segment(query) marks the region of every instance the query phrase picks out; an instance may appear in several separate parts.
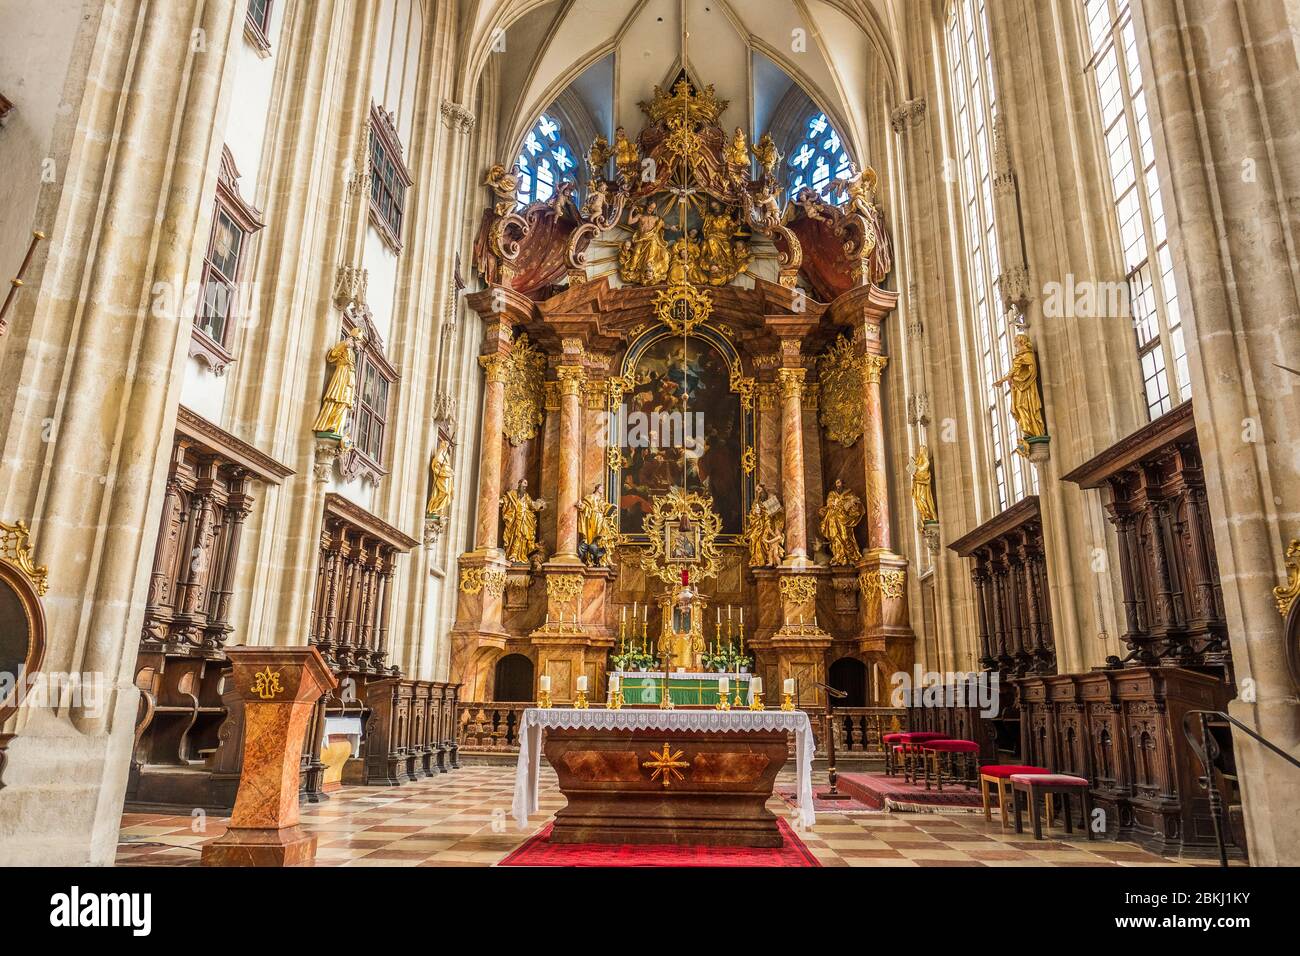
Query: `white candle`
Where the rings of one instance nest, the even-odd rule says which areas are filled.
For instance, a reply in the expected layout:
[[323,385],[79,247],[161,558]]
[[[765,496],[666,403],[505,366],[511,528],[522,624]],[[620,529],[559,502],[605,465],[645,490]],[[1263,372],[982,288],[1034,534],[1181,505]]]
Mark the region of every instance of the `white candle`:
[[551,689],[551,679],[550,675],[542,675],[539,679],[539,687],[542,692],[549,693]]
[[763,690],[762,681],[761,677],[754,677],[751,682],[751,687],[753,694],[757,695],[762,694]]
[[718,678],[718,691],[719,695],[724,697],[727,695],[729,688],[729,680],[726,676]]
[[612,693],[616,693],[619,691],[621,678],[617,675],[611,675],[609,678],[609,688]]
[[792,678],[786,678],[783,683],[783,693],[787,695],[793,696],[795,692],[795,680]]
[[576,682],[577,684],[577,692],[586,693],[588,688],[588,677],[584,675],[578,677]]

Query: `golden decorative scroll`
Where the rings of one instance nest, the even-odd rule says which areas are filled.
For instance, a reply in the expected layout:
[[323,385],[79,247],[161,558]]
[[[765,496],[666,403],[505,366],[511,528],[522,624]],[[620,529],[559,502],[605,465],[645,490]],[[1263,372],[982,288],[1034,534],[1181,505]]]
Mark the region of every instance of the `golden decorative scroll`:
[[745,449],[741,457],[741,464],[742,470],[745,475],[749,475],[753,473],[756,467],[756,453],[753,445],[748,445]]
[[1274,588],[1273,592],[1276,600],[1279,613],[1285,618],[1288,614],[1292,605],[1300,594],[1300,538],[1292,539],[1286,553],[1286,564],[1288,571],[1288,583]]
[[880,598],[897,599],[901,598],[905,581],[905,571],[901,569],[872,569],[861,572],[859,579],[859,587],[863,594],[871,598]]
[[[712,497],[674,487],[666,493],[653,499],[651,512],[645,516],[644,529],[649,538],[649,546],[641,556],[641,566],[663,582],[670,584],[679,583],[683,568],[689,568],[693,579],[716,577],[721,560],[716,539],[721,530],[721,517],[714,511]],[[695,557],[689,560],[674,559],[666,552],[666,533],[671,525],[675,528],[684,516],[693,529],[698,529],[698,543]]]
[[566,604],[574,600],[581,590],[583,580],[580,574],[553,574],[546,577],[546,586],[548,597],[557,602]]
[[48,590],[47,567],[34,564],[29,543],[29,531],[26,523],[20,520],[13,525],[0,521],[0,560],[4,560],[13,565],[29,579],[39,596],[44,596]]
[[257,694],[261,700],[272,700],[284,691],[280,679],[280,671],[272,672],[269,665],[263,671],[255,673],[255,682],[250,692]]
[[504,571],[484,568],[462,568],[459,588],[461,592],[470,595],[477,594],[485,590],[491,595],[500,596],[504,591],[506,580],[506,575]]
[[545,355],[530,343],[526,334],[521,334],[514,344],[505,373],[503,432],[513,447],[536,436],[543,417],[544,377],[546,365]]
[[845,335],[819,359],[819,373],[822,392],[819,413],[819,418],[830,439],[847,447],[853,445],[863,433],[863,418],[864,362],[849,338]]
[[688,335],[710,318],[713,306],[712,298],[704,290],[688,284],[675,284],[656,293],[653,306],[657,318],[675,335]]
[[652,101],[639,101],[638,106],[654,122],[661,122],[676,117],[685,117],[688,122],[695,125],[715,123],[728,106],[730,101],[718,99],[712,84],[697,92],[684,76],[673,86],[670,94],[657,85],[654,86]]
[[815,577],[807,575],[795,575],[780,578],[779,591],[782,598],[788,602],[797,603],[805,603],[815,599],[817,585]]

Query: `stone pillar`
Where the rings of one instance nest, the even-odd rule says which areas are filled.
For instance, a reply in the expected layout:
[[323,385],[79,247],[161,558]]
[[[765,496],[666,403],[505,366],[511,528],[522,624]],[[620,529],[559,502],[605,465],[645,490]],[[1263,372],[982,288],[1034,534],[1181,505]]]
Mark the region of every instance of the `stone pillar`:
[[582,464],[582,422],[581,391],[585,378],[585,370],[580,366],[565,365],[557,368],[560,385],[560,440],[559,473],[556,508],[556,550],[554,560],[558,563],[578,563],[577,505],[579,501]]
[[881,396],[881,374],[889,359],[884,355],[869,353],[864,356],[863,458],[865,471],[867,551],[891,551],[890,513],[886,461],[887,456]]
[[499,533],[502,459],[501,448],[504,411],[504,393],[509,355],[499,353],[479,357],[486,374],[482,427],[479,490],[475,545],[477,552],[485,554],[499,548]]
[[[156,533],[167,488],[168,465],[191,319],[150,292],[198,276],[208,238],[221,138],[217,122],[222,84],[233,76],[229,56],[245,12],[234,0],[180,0],[166,4],[124,1],[85,6],[60,86],[64,102],[43,155],[60,174],[40,189],[35,218],[49,234],[25,276],[29,290],[16,298],[4,347],[0,420],[0,515],[29,522],[36,559],[49,565],[47,671],[77,674],[96,683],[95,704],[24,708],[14,717],[20,731],[7,750],[6,788],[0,796],[0,865],[107,865],[113,862],[130,761],[139,693],[133,681]],[[201,52],[191,41],[199,29],[206,40]]]
[[782,400],[782,488],[786,518],[786,551],[785,566],[799,566],[807,563],[807,522],[806,518],[802,423],[802,403],[805,369],[785,367],[778,370]]
[[[1300,96],[1294,5],[1236,0],[1146,0],[1132,8],[1138,52],[1144,78],[1181,310],[1185,320],[1196,425],[1238,689],[1250,689],[1229,706],[1235,717],[1288,752],[1300,747],[1296,692],[1285,663],[1284,623],[1271,599],[1271,588],[1284,580],[1283,550],[1300,529],[1300,484],[1294,480],[1300,437],[1294,425],[1298,379],[1293,371],[1300,348],[1300,273],[1293,254],[1295,197],[1300,193],[1300,132],[1294,107]],[[1300,863],[1300,826],[1290,768],[1244,735],[1234,732],[1252,863],[1268,866]]]

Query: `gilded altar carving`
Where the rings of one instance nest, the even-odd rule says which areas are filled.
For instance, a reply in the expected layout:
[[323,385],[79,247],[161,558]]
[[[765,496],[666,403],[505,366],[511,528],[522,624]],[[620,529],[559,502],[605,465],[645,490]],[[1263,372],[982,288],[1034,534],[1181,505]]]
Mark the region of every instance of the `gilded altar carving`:
[[784,557],[785,519],[783,506],[775,494],[768,492],[760,482],[755,488],[755,494],[741,539],[747,550],[748,562],[751,567],[778,566]]
[[780,578],[779,592],[784,601],[794,604],[801,604],[815,600],[817,587],[816,579],[809,575],[793,575]]
[[863,434],[863,391],[865,387],[864,360],[848,337],[843,335],[818,361],[821,389],[819,418],[830,439],[846,447],[852,446]]
[[653,305],[657,319],[676,335],[689,335],[699,326],[707,322],[712,313],[713,301],[710,295],[704,290],[688,284],[676,284],[656,293]]
[[1292,605],[1300,594],[1300,538],[1292,539],[1286,553],[1286,564],[1288,571],[1288,580],[1287,584],[1275,587],[1273,592],[1279,612],[1285,619]]
[[31,583],[38,595],[44,596],[48,590],[47,569],[44,565],[35,565],[29,543],[29,529],[24,521],[20,520],[13,524],[0,521],[0,558],[15,566]]
[[655,202],[648,200],[633,207],[628,215],[627,223],[634,233],[621,245],[618,258],[619,274],[622,282],[640,285],[656,285],[664,282],[667,277],[672,259],[668,244],[664,237],[665,222]]
[[503,423],[503,431],[512,446],[516,446],[536,435],[543,418],[545,355],[530,342],[526,334],[521,334],[514,344],[512,351],[506,359],[502,370],[505,384]]
[[894,600],[901,598],[906,579],[906,572],[901,569],[872,569],[861,572],[859,579],[859,589],[869,600],[873,599],[877,601],[882,598]]
[[461,592],[468,595],[474,595],[484,592],[492,596],[499,597],[504,593],[506,582],[506,574],[503,570],[478,567],[462,569],[459,586]]
[[845,566],[855,564],[861,554],[854,538],[854,529],[864,516],[864,508],[858,496],[844,487],[842,479],[836,479],[833,489],[828,493],[825,504],[819,509],[820,524],[819,532],[830,548],[830,566]]
[[605,498],[603,485],[597,483],[589,494],[578,503],[578,531],[579,537],[578,556],[588,566],[606,567],[610,564],[613,551],[620,537],[617,527],[617,507]]
[[[674,584],[680,581],[683,569],[689,569],[692,580],[717,577],[720,555],[716,539],[721,530],[722,519],[714,510],[711,496],[686,491],[674,485],[666,494],[654,498],[651,510],[645,517],[644,526],[650,543],[640,556],[641,567],[665,583]],[[688,530],[680,527],[685,517]]]
[[551,601],[563,605],[573,603],[582,590],[583,580],[581,574],[551,574],[546,577],[546,588],[548,597]]
[[532,555],[539,547],[537,539],[537,514],[546,508],[545,502],[531,497],[527,492],[528,484],[526,480],[521,479],[513,489],[500,498],[503,523],[503,539],[507,560],[516,563],[529,563]]

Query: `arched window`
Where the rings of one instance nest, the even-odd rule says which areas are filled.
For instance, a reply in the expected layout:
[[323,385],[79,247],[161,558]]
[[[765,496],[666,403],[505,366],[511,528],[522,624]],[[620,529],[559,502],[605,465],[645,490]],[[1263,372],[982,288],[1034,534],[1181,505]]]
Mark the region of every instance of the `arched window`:
[[792,151],[787,160],[790,184],[789,196],[793,199],[803,187],[811,187],[826,201],[841,205],[847,198],[847,193],[832,193],[829,188],[834,179],[847,179],[850,175],[850,159],[839,134],[833,127],[825,113],[817,113],[806,119],[804,136],[798,147]]
[[952,0],[947,27],[947,53],[956,130],[959,197],[962,205],[969,266],[971,306],[980,358],[982,401],[989,434],[995,505],[1000,512],[1027,495],[1038,493],[1037,476],[1031,464],[1013,453],[1020,436],[1011,414],[1009,390],[996,383],[1010,368],[1012,330],[1003,312],[998,287],[1001,269],[995,224],[992,176],[993,129],[997,113],[984,0]]
[[564,138],[560,123],[543,113],[523,142],[517,161],[520,172],[517,191],[517,206],[522,207],[530,203],[547,201],[554,195],[557,185],[565,181],[576,181],[577,162],[573,151]]

